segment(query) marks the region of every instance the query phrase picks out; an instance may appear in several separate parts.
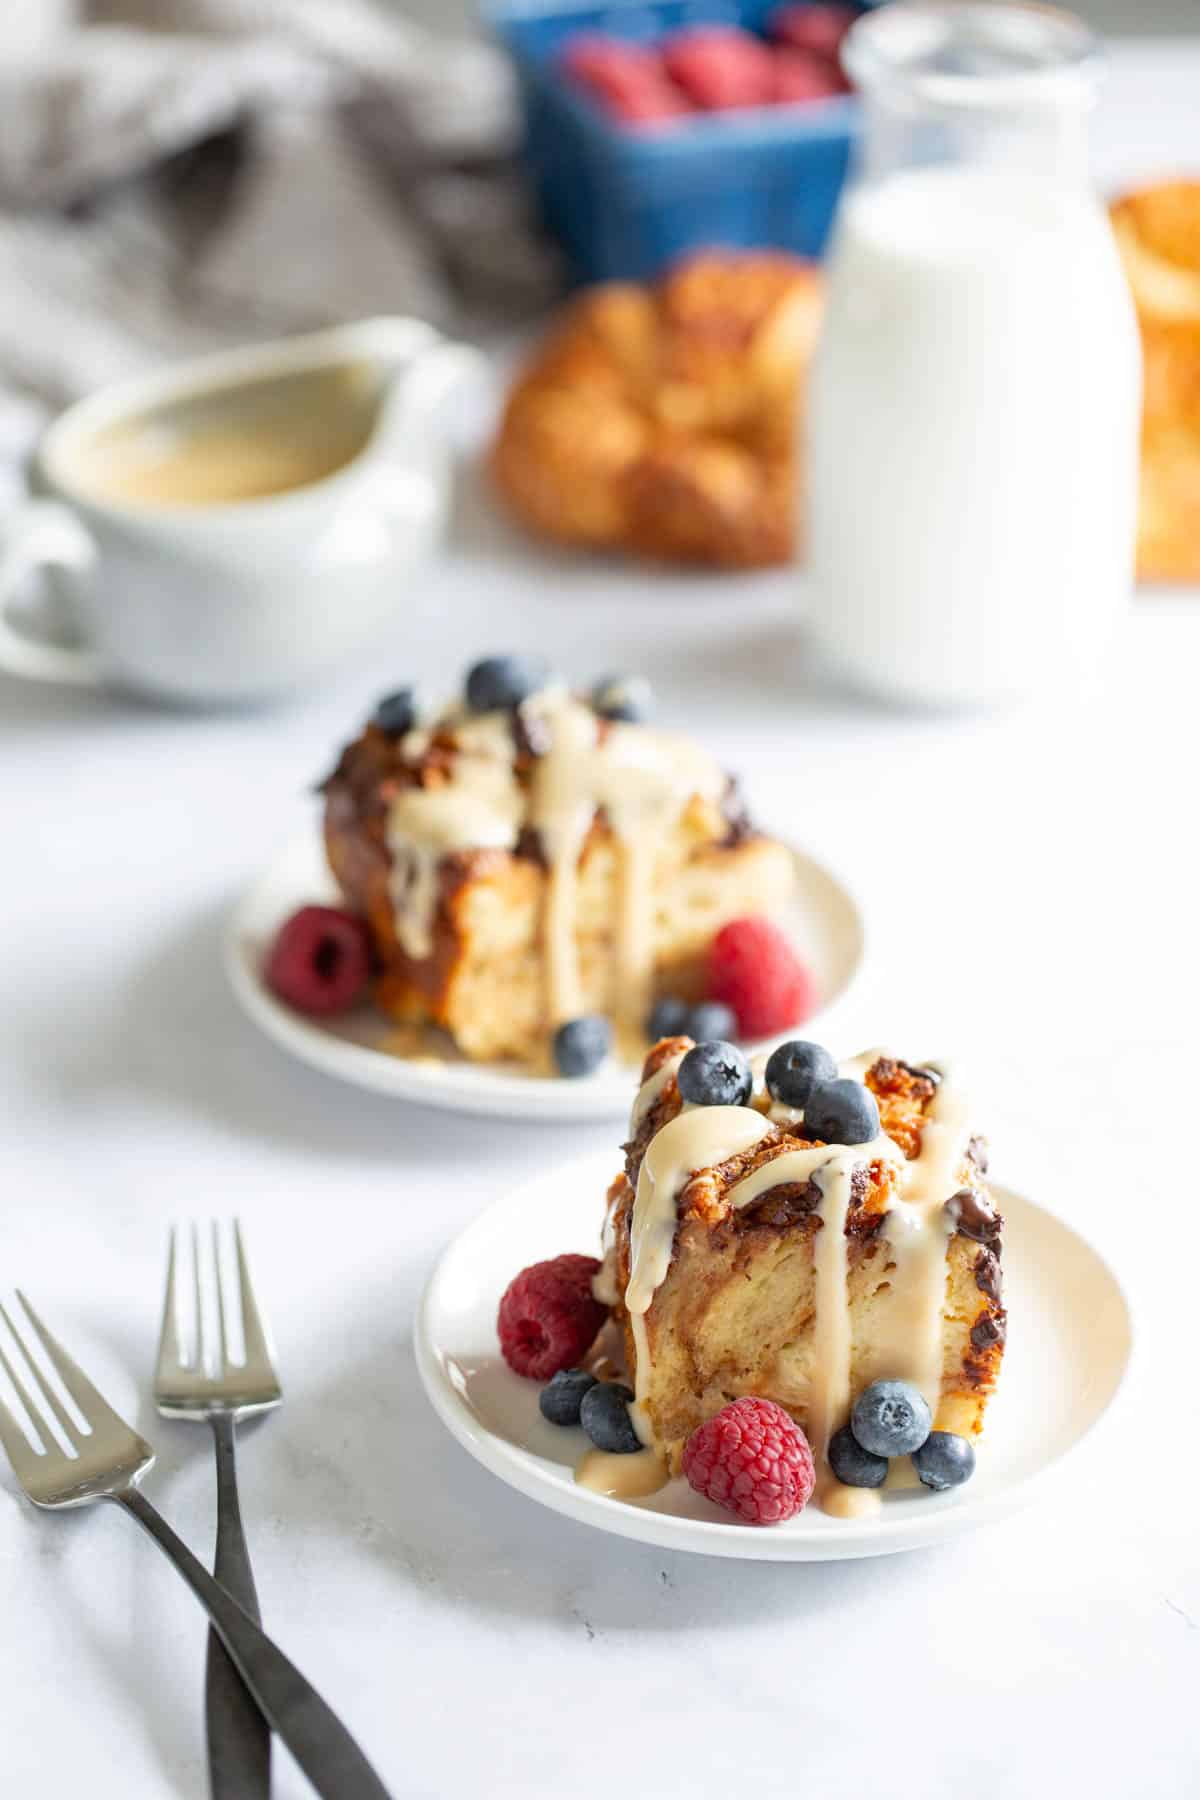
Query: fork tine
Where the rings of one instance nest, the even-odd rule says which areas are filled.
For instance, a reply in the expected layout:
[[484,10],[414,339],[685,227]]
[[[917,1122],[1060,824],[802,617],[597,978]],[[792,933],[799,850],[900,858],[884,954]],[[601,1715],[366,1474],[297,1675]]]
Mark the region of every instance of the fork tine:
[[214,1218],[211,1222],[211,1242],[217,1306],[217,1317],[220,1363],[218,1372],[223,1377],[229,1370],[228,1340],[225,1303],[218,1224]]
[[[47,1431],[44,1419],[5,1351],[0,1347],[0,1365],[19,1400],[27,1416],[46,1448],[57,1448]],[[9,1421],[16,1430],[24,1443],[29,1445],[15,1418],[9,1413]],[[11,1459],[12,1451],[5,1442]]]
[[[8,1406],[0,1399],[0,1442],[19,1481],[24,1485],[37,1464],[38,1456]],[[16,1380],[4,1354],[0,1350],[0,1358],[14,1383],[17,1392],[21,1392],[20,1384]]]
[[247,1368],[257,1362],[269,1366],[272,1362],[272,1353],[256,1303],[239,1221],[235,1218],[233,1225],[243,1329],[244,1359]]
[[208,1363],[206,1357],[206,1335],[205,1331],[199,1234],[197,1223],[193,1220],[190,1231],[193,1268],[194,1345],[194,1366],[202,1375],[208,1373]]
[[17,1289],[18,1297],[52,1365],[89,1426],[94,1431],[102,1424],[108,1424],[127,1434],[129,1429],[117,1413],[108,1404],[63,1347],[44,1324],[25,1295]]
[[162,1370],[184,1366],[184,1351],[180,1336],[176,1284],[177,1254],[177,1237],[175,1227],[171,1226],[169,1234],[169,1244],[167,1276],[158,1352],[158,1369]]
[[[0,1302],[0,1317],[20,1350],[27,1367],[32,1374],[41,1393],[69,1443],[77,1449],[82,1434],[47,1381],[36,1361],[29,1354],[28,1349],[4,1305]],[[29,1397],[6,1356],[0,1350],[0,1358],[22,1403],[44,1440],[46,1435],[39,1413],[31,1405]]]

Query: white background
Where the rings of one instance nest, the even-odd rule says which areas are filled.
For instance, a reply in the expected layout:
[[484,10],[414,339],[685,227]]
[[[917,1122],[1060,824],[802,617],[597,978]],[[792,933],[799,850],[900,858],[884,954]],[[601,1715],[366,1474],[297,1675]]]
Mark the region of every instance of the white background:
[[[798,626],[799,578],[666,578],[541,556],[515,540],[468,491],[450,555],[400,599],[395,630],[374,661],[292,709],[244,717],[173,717],[109,699],[0,687],[0,816],[5,821],[0,1286],[24,1284],[108,1394],[160,1448],[148,1492],[198,1548],[212,1536],[208,1434],[156,1420],[147,1401],[168,1220],[240,1212],[280,1347],[288,1402],[244,1441],[243,1493],[266,1620],[360,1736],[398,1797],[816,1794],[827,1800],[886,1794],[991,1800],[1058,1794],[1181,1800],[1199,1788],[1200,1554],[1197,1549],[1196,765],[1200,736],[1200,613],[1194,596],[1139,600],[1107,691],[997,721],[887,714],[839,694],[809,661]],[[917,1056],[955,1052],[970,1075],[997,1174],[1083,1226],[1114,1261],[1139,1314],[1139,1369],[1121,1416],[1037,1510],[932,1552],[839,1566],[777,1568],[684,1558],[604,1537],[538,1510],[476,1467],[444,1434],[420,1396],[409,1351],[412,1306],[440,1245],[480,1207],[529,1173],[616,1138],[606,1127],[545,1130],[430,1114],[334,1085],[284,1059],[237,1015],[218,972],[221,921],[240,885],[315,806],[304,792],[380,690],[418,673],[435,692],[484,650],[545,647],[574,678],[622,667],[651,674],[667,721],[698,733],[743,773],[757,809],[844,870],[869,907],[870,969],[834,1050],[886,1039]],[[202,1616],[165,1563],[115,1512],[38,1518],[0,1476],[0,1683],[5,1797],[202,1795]],[[1120,62],[1102,121],[1105,172],[1143,173],[1199,150],[1200,53],[1161,48]],[[303,1791],[284,1764],[278,1792]]]

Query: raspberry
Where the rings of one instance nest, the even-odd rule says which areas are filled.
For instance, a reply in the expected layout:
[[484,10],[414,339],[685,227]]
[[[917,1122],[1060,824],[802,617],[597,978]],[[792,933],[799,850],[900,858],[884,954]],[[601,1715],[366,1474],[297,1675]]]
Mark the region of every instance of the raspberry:
[[651,48],[633,41],[609,36],[601,32],[585,32],[574,36],[569,40],[562,54],[562,61],[570,72],[584,81],[594,76],[603,79],[610,70],[620,70],[636,78],[638,74],[653,80],[662,70],[657,52]]
[[687,100],[667,78],[660,58],[653,48],[595,33],[585,33],[571,39],[562,58],[570,75],[619,120],[632,124],[649,124],[673,118],[690,111]]
[[626,125],[647,126],[672,121],[691,111],[688,105],[667,83],[650,85],[625,92],[619,99],[609,95],[609,110]]
[[669,38],[663,46],[663,63],[668,73],[696,105],[709,111],[764,104],[772,100],[774,83],[771,53],[762,42],[746,31],[730,26],[706,26],[684,30]]
[[828,98],[846,92],[846,85],[832,61],[803,49],[784,46],[778,49],[774,56],[774,98],[781,103],[806,102]]
[[264,979],[273,992],[297,1010],[314,1016],[327,1015],[346,1010],[360,997],[370,977],[371,947],[367,926],[359,916],[338,908],[305,905],[283,924],[266,959]]
[[717,934],[709,951],[708,996],[733,1008],[742,1038],[769,1036],[798,1024],[814,1010],[817,997],[814,979],[797,955],[787,936],[766,917],[747,917],[728,922]]
[[768,22],[769,35],[784,43],[832,59],[837,56],[842,40],[858,15],[853,7],[833,4],[805,4],[786,5],[772,14]]
[[748,1396],[728,1403],[717,1415],[697,1428],[690,1436],[683,1451],[683,1471],[694,1489],[750,1525],[774,1524],[792,1517],[806,1505],[816,1483],[813,1457],[805,1435],[787,1412],[774,1401]]
[[607,1316],[607,1309],[593,1298],[591,1283],[601,1264],[594,1258],[572,1253],[527,1267],[510,1283],[500,1302],[497,1325],[501,1349],[507,1363],[519,1375],[542,1381],[578,1363],[590,1347]]

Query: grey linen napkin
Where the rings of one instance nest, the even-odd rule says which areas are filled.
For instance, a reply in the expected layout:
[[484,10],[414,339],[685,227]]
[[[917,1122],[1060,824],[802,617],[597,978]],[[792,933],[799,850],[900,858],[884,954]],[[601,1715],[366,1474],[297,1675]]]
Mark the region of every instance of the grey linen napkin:
[[506,324],[544,304],[561,281],[557,258],[536,232],[515,162],[518,122],[513,82],[503,56],[485,42],[436,36],[359,0],[7,0],[0,105],[0,505],[18,488],[21,460],[46,413],[115,376],[204,349],[380,312],[413,312],[462,331]]

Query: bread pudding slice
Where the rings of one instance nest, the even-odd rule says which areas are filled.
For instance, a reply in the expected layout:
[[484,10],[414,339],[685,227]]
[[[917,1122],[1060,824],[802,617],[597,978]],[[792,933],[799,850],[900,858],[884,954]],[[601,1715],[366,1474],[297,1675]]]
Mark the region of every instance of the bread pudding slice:
[[804,1427],[813,1447],[822,1502],[830,1511],[863,1510],[871,1495],[842,1489],[827,1466],[828,1440],[846,1422],[853,1399],[876,1380],[902,1379],[922,1389],[938,1429],[973,1438],[980,1432],[1003,1354],[1006,1320],[999,1273],[1002,1223],[988,1195],[986,1146],[972,1131],[963,1095],[936,1071],[874,1052],[843,1068],[876,1098],[880,1135],[863,1145],[828,1145],[805,1135],[803,1113],[773,1102],[759,1080],[750,1106],[683,1106],[675,1074],[692,1041],[681,1038],[661,1041],[647,1057],[623,1170],[610,1189],[602,1282],[622,1328],[641,1429],[677,1474],[688,1435],[732,1399],[749,1394],[779,1402]]
[[603,710],[548,681],[511,707],[451,706],[427,725],[394,732],[373,721],[344,751],[324,790],[326,855],[348,903],[369,922],[380,967],[375,998],[396,1021],[442,1026],[469,1059],[544,1062],[555,1027],[581,1015],[608,1014],[642,1042],[642,1022],[656,993],[701,998],[708,947],[719,927],[739,914],[772,912],[786,899],[794,877],[790,852],[751,827],[728,775],[695,744],[620,715],[620,696]]

